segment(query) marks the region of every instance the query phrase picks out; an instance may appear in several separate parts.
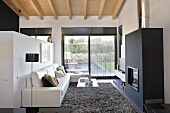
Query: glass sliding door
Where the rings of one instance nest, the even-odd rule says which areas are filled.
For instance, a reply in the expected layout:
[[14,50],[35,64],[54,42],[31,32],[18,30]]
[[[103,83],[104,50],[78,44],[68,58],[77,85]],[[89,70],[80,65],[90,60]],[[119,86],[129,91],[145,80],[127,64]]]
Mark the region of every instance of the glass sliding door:
[[85,74],[89,74],[90,72],[91,77],[101,77],[114,76],[115,62],[115,36],[107,36],[102,35],[98,36],[64,36],[64,55],[64,65],[68,73],[69,72],[73,73],[77,73],[81,72]]
[[115,44],[114,40],[115,36],[90,36],[90,67],[91,77],[112,76],[114,76],[115,62],[115,47],[114,43]]
[[83,72],[81,73],[89,74],[89,64],[88,61],[89,63],[88,49],[89,51],[88,46],[88,40],[89,36],[64,36],[64,65],[67,71],[67,72],[76,73]]

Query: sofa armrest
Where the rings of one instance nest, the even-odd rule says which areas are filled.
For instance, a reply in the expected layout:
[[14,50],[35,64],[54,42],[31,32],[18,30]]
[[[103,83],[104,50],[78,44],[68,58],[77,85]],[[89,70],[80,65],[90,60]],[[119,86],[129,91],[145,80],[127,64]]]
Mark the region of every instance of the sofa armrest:
[[[32,87],[32,89],[31,88],[24,88],[22,91],[22,107],[60,107],[62,99],[61,101],[61,98],[62,94],[63,96],[63,92],[61,88],[59,87]],[[32,104],[31,106],[31,101],[32,99]],[[31,89],[32,91],[32,95],[31,93]],[[31,98],[31,94],[32,96],[32,98]]]
[[70,76],[70,82],[78,82],[78,79],[81,77],[89,77],[89,74],[87,73],[88,74],[84,73],[68,73],[66,74]]

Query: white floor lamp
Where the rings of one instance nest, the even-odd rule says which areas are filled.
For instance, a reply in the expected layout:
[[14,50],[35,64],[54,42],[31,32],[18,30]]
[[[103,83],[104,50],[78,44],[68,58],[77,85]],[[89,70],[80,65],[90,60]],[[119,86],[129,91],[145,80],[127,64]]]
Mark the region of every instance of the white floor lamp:
[[[33,62],[39,62],[39,54],[37,53],[26,53],[25,60],[25,62],[31,62],[31,73],[33,70]],[[30,78],[31,78],[31,108],[32,106],[32,86],[33,88],[32,79],[32,74]],[[33,110],[31,109],[30,109],[31,111]]]

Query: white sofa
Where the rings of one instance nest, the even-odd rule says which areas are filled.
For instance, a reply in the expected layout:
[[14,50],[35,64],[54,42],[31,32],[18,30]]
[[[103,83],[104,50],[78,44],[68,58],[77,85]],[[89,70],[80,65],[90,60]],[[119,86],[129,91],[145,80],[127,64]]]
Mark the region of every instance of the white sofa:
[[[54,64],[52,65],[51,65],[33,72],[32,73],[32,86],[34,87],[31,87],[31,77],[27,77],[27,87],[22,90],[22,107],[60,107],[62,101],[69,85],[70,81],[75,82],[77,82],[79,78],[82,75],[76,74],[67,73],[66,77],[58,78],[59,82],[59,85],[56,87],[43,87],[43,84],[41,78],[45,75],[43,74],[48,74],[52,76],[55,76],[55,71],[58,66],[58,64]],[[32,94],[31,92],[32,89]],[[32,98],[31,97],[32,95]],[[31,101],[32,100],[32,103]]]

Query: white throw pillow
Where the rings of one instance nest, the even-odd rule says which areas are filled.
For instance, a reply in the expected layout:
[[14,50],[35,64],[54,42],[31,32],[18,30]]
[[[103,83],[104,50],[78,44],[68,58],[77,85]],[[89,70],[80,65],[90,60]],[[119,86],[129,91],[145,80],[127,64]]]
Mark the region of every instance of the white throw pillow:
[[66,72],[64,66],[59,66],[55,69],[58,71],[62,71],[66,76]]
[[63,72],[64,71],[55,71],[55,75],[58,79],[59,78],[66,76]]

